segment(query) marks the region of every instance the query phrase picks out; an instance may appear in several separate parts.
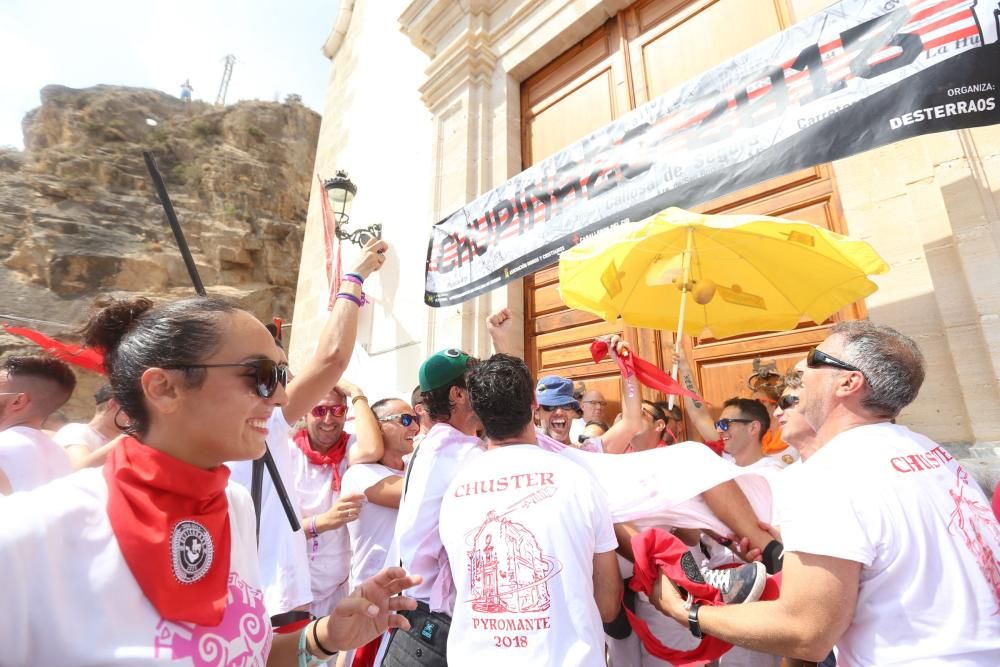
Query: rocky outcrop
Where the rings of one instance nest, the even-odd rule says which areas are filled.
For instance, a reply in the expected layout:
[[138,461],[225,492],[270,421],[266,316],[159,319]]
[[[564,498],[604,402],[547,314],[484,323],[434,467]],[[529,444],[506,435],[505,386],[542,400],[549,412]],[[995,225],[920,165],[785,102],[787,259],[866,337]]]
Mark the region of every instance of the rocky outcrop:
[[[144,165],[142,150],[153,152],[208,291],[232,297],[267,322],[275,315],[291,318],[320,117],[299,103],[242,102],[225,108],[198,102],[186,103],[161,91],[105,86],[79,90],[51,85],[41,91],[42,106],[28,113],[23,122],[25,150],[0,149],[0,322],[7,316],[72,324],[84,317],[95,296],[107,293],[135,293],[161,299],[192,293],[191,284]],[[87,391],[100,380],[80,372],[81,396],[66,411],[78,419],[91,410]],[[0,353],[34,348],[0,332]],[[48,334],[64,333],[62,326],[33,323]]]

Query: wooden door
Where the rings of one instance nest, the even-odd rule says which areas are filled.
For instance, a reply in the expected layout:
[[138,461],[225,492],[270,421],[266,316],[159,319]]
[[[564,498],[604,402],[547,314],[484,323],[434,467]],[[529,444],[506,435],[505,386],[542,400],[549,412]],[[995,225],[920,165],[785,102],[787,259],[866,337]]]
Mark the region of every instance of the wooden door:
[[[522,84],[522,139],[525,168],[615,118],[748,48],[791,23],[783,0],[642,0],[626,10]],[[558,297],[557,270],[554,266],[525,279],[526,355],[535,375],[557,374],[594,381],[596,388],[617,387],[615,367],[608,365],[594,366],[586,351],[593,336],[613,331],[622,332],[643,357],[667,369],[671,360],[672,334],[605,323],[595,317],[567,309]],[[789,368],[827,334],[830,324],[840,318],[863,316],[862,304],[844,310],[826,323],[801,322],[794,331],[748,335],[722,340],[695,338],[684,342],[702,395],[717,406],[732,395],[748,395],[747,381],[755,357],[778,362],[779,370]],[[840,232],[846,232],[831,170],[823,165],[790,174],[698,206],[696,210],[713,213],[754,213],[807,221]],[[620,394],[604,392],[609,401],[617,401]]]

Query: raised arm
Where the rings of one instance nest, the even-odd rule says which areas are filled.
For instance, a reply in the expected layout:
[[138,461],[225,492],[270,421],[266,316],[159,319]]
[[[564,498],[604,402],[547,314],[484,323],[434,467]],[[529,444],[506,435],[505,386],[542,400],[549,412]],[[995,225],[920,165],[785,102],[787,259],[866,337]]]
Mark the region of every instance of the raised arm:
[[[623,379],[624,389],[622,399],[622,419],[613,425],[602,437],[605,453],[624,453],[631,439],[642,427],[642,405],[639,384],[635,376]],[[615,335],[610,338],[609,351],[613,358],[618,355],[631,354],[628,344]]]
[[[708,408],[705,404],[685,396],[684,399],[689,423],[693,423],[700,437],[706,441],[714,441],[719,438],[712,417]],[[686,356],[682,350],[679,356],[679,378],[683,386],[690,391],[698,394],[698,388],[694,381],[692,372]]]
[[[322,332],[315,352],[287,387],[288,403],[282,408],[286,421],[290,424],[294,423],[326,396],[337,383],[349,363],[356,340],[359,307],[352,300],[337,298]],[[385,260],[384,254],[389,247],[383,240],[373,240],[366,245],[360,258],[349,272],[358,274],[365,278],[380,269]],[[339,290],[360,298],[363,288],[353,282],[343,281]]]
[[344,394],[352,407],[357,442],[348,452],[348,460],[350,465],[361,463],[371,463],[379,461],[384,454],[384,447],[381,430],[376,417],[371,408],[368,399],[358,386],[345,380],[341,380],[337,386]]
[[486,321],[487,330],[497,353],[509,354],[520,357],[515,352],[517,348],[515,337],[524,333],[515,329],[513,316],[509,308],[503,308],[497,312],[489,316]]

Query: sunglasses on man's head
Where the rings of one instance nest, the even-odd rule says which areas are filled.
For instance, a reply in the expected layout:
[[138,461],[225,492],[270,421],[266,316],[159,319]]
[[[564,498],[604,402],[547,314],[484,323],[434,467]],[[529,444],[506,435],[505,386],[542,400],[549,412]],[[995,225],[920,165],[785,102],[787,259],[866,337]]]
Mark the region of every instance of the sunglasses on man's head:
[[723,418],[715,422],[715,426],[718,431],[726,432],[729,430],[732,423],[750,423],[756,420],[739,418]]
[[164,366],[165,369],[179,370],[201,368],[213,368],[244,367],[254,369],[252,377],[255,390],[258,396],[265,399],[273,397],[279,384],[283,387],[287,386],[289,372],[287,364],[276,362],[270,359],[258,359],[245,362],[225,364],[191,364]]
[[784,411],[793,407],[799,403],[799,396],[792,394],[791,394],[781,396],[777,403],[777,407]]
[[858,367],[831,356],[817,348],[813,348],[807,355],[806,360],[807,366],[811,368],[817,368],[821,366],[826,366],[836,368],[842,370],[858,372],[864,374]]
[[378,418],[378,422],[384,422],[398,420],[403,427],[408,427],[417,421],[417,417],[414,415],[406,413],[400,413],[396,414],[390,415]]
[[558,409],[562,409],[566,411],[576,411],[576,405],[571,403],[564,404],[555,406],[549,406],[545,405],[539,406],[546,412],[550,412],[554,411]]
[[327,414],[333,414],[331,415],[338,418],[345,415],[347,411],[347,405],[318,405],[311,410],[311,414],[318,419],[322,419],[326,417]]

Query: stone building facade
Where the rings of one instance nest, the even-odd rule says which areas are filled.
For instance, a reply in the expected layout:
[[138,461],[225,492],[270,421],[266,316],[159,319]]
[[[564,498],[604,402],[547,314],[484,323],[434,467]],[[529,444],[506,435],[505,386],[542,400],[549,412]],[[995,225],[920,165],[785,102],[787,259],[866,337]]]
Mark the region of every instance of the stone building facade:
[[[452,308],[431,309],[423,305],[423,272],[430,226],[437,220],[522,170],[525,165],[524,87],[604,26],[625,25],[655,3],[677,23],[690,19],[687,39],[698,38],[695,18],[738,0],[639,0],[386,0],[379,2],[342,0],[339,17],[323,52],[333,63],[315,168],[323,178],[346,168],[359,187],[352,219],[381,223],[393,250],[385,271],[368,286],[377,303],[364,314],[358,350],[348,374],[373,396],[409,395],[420,362],[437,349],[456,345],[478,356],[491,353],[483,319],[498,307],[509,306],[525,329],[525,352],[536,373],[555,369],[576,376],[586,375],[567,342],[549,356],[531,317],[533,282],[522,280]],[[1000,126],[918,137],[824,166],[836,195],[835,210],[847,233],[870,242],[892,267],[889,273],[874,278],[879,287],[859,312],[916,338],[927,358],[929,375],[917,401],[901,415],[901,421],[979,461],[974,467],[995,465],[1000,430]],[[310,350],[325,317],[326,284],[318,187],[313,187],[294,317],[292,365]],[[739,11],[773,11],[777,31],[831,4],[826,0],[748,0]],[[665,345],[658,333],[632,331],[630,335],[647,356],[663,362]],[[707,364],[711,356],[709,345],[695,345],[696,358]],[[751,341],[741,347],[747,358],[766,348]],[[783,350],[801,357],[804,341]],[[620,86],[622,74],[610,71],[610,86]],[[607,329],[582,326],[581,335]]]

